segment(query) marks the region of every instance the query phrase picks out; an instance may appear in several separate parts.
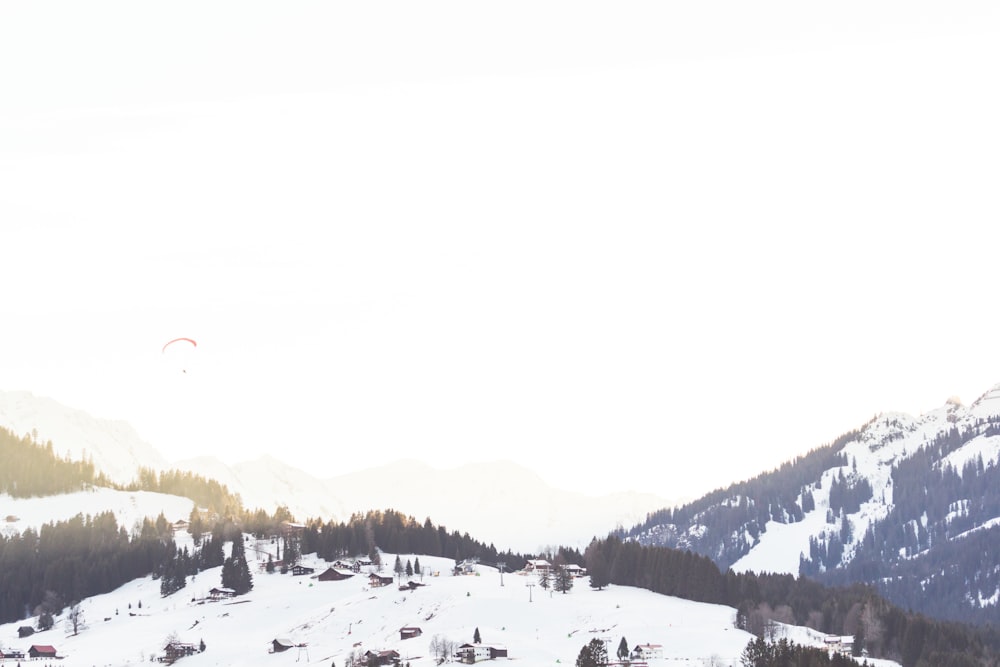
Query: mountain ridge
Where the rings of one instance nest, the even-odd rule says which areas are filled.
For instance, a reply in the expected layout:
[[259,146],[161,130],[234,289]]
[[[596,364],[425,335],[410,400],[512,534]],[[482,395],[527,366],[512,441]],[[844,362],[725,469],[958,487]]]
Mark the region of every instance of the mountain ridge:
[[1000,621],[1000,558],[995,547],[1000,543],[1000,383],[965,407],[956,398],[916,417],[899,411],[881,413],[859,428],[775,470],[719,490],[681,507],[653,512],[647,520],[626,533],[643,544],[688,548],[736,571],[774,571],[807,576],[829,584],[870,583],[894,603],[945,619],[979,623]]
[[538,474],[514,462],[502,460],[486,463],[469,463],[449,469],[438,469],[409,458],[360,471],[320,478],[269,455],[231,465],[209,455],[170,463],[125,421],[96,418],[48,398],[21,391],[0,391],[0,425],[22,434],[37,432],[39,441],[51,440],[56,453],[76,458],[88,457],[115,482],[130,483],[141,466],[158,471],[178,469],[216,480],[240,496],[246,507],[271,510],[285,505],[300,521],[311,517],[344,521],[354,512],[391,508],[422,520],[427,516],[453,530],[487,536],[500,548],[534,553],[547,544],[584,548],[590,539],[642,520],[647,513],[670,502],[656,495],[624,492],[590,496],[549,486]]

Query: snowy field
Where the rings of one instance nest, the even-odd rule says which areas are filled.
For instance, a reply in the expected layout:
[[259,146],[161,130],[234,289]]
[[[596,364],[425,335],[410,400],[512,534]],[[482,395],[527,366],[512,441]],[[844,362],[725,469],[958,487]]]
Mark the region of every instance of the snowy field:
[[[209,590],[220,585],[221,567],[197,574],[185,589],[163,599],[158,582],[148,578],[131,582],[111,593],[86,600],[82,606],[87,628],[73,637],[63,614],[52,630],[19,640],[16,629],[26,621],[0,625],[0,642],[4,647],[26,651],[34,644],[54,646],[66,667],[146,664],[162,655],[169,636],[197,645],[204,640],[205,652],[181,659],[185,666],[314,664],[342,666],[353,651],[395,650],[411,667],[431,667],[435,662],[428,651],[432,637],[440,636],[458,644],[471,643],[477,627],[484,643],[506,647],[509,657],[497,660],[527,667],[574,664],[581,648],[595,637],[608,642],[612,656],[623,636],[631,648],[638,644],[662,644],[663,658],[650,660],[650,667],[739,665],[738,657],[752,635],[733,628],[734,610],[728,607],[691,602],[634,588],[613,586],[596,592],[581,578],[568,594],[548,593],[535,584],[537,578],[478,566],[475,574],[455,576],[450,573],[453,560],[419,556],[424,575],[412,579],[425,585],[404,593],[397,584],[372,588],[365,572],[343,581],[321,582],[312,577],[264,573],[262,567],[272,546],[251,541],[246,545],[255,584],[253,592],[233,600],[209,601]],[[288,639],[296,646],[284,652],[270,653],[273,639]],[[419,626],[422,636],[401,641],[400,627]],[[820,642],[800,629],[789,629],[796,641]],[[322,573],[328,565],[307,555],[302,562]],[[384,555],[384,576],[391,576],[395,555]],[[401,555],[402,562],[415,561],[418,555]]]

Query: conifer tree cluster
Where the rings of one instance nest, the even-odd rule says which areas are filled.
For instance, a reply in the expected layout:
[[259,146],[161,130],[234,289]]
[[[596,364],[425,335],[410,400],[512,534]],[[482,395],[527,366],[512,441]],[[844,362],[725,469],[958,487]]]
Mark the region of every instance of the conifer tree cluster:
[[54,454],[53,442],[39,443],[35,434],[18,438],[8,428],[0,427],[0,474],[0,492],[16,497],[36,497],[77,491],[96,485],[105,486],[111,484],[103,475],[96,473],[92,461],[74,461],[66,457],[60,457]]

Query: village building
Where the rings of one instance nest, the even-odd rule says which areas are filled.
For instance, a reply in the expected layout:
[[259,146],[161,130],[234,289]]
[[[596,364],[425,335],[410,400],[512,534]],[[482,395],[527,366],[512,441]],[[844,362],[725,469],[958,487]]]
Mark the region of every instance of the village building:
[[340,571],[331,567],[316,577],[320,581],[339,581],[351,578],[354,574]]
[[12,649],[0,649],[0,661],[7,660],[23,660],[25,657],[23,651],[16,650]]
[[484,660],[491,660],[502,657],[505,658],[508,656],[506,647],[484,644],[471,644],[467,643],[459,646],[455,654],[457,660],[465,664],[473,664],[476,662]]
[[853,654],[854,636],[826,636],[824,639],[824,646],[832,653],[838,653],[845,656],[849,656]]
[[57,657],[55,648],[50,645],[32,645],[27,652],[30,659],[56,659]]
[[543,572],[549,572],[552,567],[549,562],[543,559],[527,560],[524,571],[528,573],[536,573],[540,574]]
[[301,537],[304,533],[306,529],[306,525],[283,520],[279,527],[280,534],[284,537]]
[[297,576],[310,575],[314,573],[316,569],[299,564],[296,564],[291,568],[291,572],[293,576]]
[[418,627],[404,627],[400,629],[400,639],[404,640],[418,637],[422,635],[422,630]]
[[638,644],[632,652],[633,657],[642,660],[646,660],[663,657],[663,647],[659,644]]
[[372,573],[369,577],[369,582],[372,587],[380,587],[393,584],[394,579],[390,576],[381,576],[376,573]]
[[368,667],[376,667],[390,665],[397,665],[400,661],[400,654],[394,650],[374,651],[368,650],[362,657],[362,663]]
[[234,589],[221,587],[214,587],[208,592],[211,599],[215,600],[231,598],[236,596],[236,593]]
[[332,565],[333,568],[344,571],[349,571],[359,574],[361,567],[358,561],[336,560]]
[[35,630],[32,626],[20,626],[18,629],[18,638],[25,638],[30,636],[34,634]]
[[402,591],[411,591],[424,586],[424,584],[410,580],[404,584],[400,585],[399,590]]
[[183,657],[191,656],[198,652],[198,647],[194,644],[178,642],[170,642],[164,648],[164,655],[160,659],[163,663],[171,664]]

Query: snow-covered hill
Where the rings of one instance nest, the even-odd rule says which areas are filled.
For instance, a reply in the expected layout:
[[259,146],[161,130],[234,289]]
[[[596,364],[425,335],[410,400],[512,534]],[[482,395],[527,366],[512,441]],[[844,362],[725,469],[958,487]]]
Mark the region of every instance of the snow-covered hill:
[[36,434],[39,442],[52,441],[54,451],[61,456],[67,456],[75,460],[92,459],[96,467],[115,482],[127,482],[132,481],[139,466],[159,470],[167,467],[167,461],[126,422],[119,420],[99,419],[83,411],[68,407],[50,398],[35,395],[25,391],[0,391],[0,425],[9,429],[19,436]]
[[9,535],[22,532],[30,528],[37,532],[42,525],[71,519],[79,514],[92,517],[107,512],[113,513],[119,526],[131,530],[145,518],[155,519],[162,513],[167,520],[172,523],[180,519],[188,520],[194,504],[190,499],[166,494],[141,491],[135,492],[118,491],[110,489],[91,489],[91,490],[40,498],[14,498],[5,494],[0,494],[0,532]]
[[545,546],[585,547],[594,536],[603,537],[620,526],[630,526],[644,519],[647,513],[669,504],[668,500],[651,494],[619,493],[592,496],[553,488],[525,467],[505,460],[440,470],[417,461],[397,461],[360,472],[325,478],[269,456],[229,465],[211,456],[170,462],[124,422],[103,420],[27,392],[0,392],[0,424],[19,435],[36,432],[40,441],[52,440],[55,451],[73,458],[91,457],[98,469],[120,482],[131,481],[139,467],[186,470],[219,481],[241,496],[245,506],[273,511],[279,505],[287,506],[298,519],[347,520],[353,512],[390,509],[458,531],[502,549],[534,554]]
[[724,489],[668,513],[659,513],[630,533],[643,543],[689,548],[735,570],[803,574],[834,585],[860,581],[876,585],[882,593],[897,604],[951,620],[986,622],[1000,618],[1000,563],[995,546],[1000,537],[1000,387],[996,385],[967,407],[955,398],[920,416],[887,411],[862,427],[780,469]]
[[[430,644],[436,636],[458,644],[471,643],[477,628],[484,644],[505,647],[509,656],[490,663],[499,666],[510,663],[527,667],[573,664],[582,647],[595,638],[608,642],[612,655],[623,637],[631,648],[639,644],[661,644],[664,657],[650,660],[651,667],[733,665],[752,636],[733,627],[733,608],[687,601],[634,588],[613,586],[596,592],[581,578],[568,594],[549,593],[534,585],[536,578],[477,565],[475,574],[455,576],[448,571],[454,561],[401,553],[402,562],[419,560],[423,573],[411,579],[424,585],[404,592],[396,585],[372,588],[365,572],[343,581],[322,582],[312,577],[262,573],[263,561],[252,561],[254,590],[234,600],[210,601],[210,589],[220,586],[220,567],[198,573],[183,590],[163,599],[158,582],[144,577],[113,592],[85,600],[81,606],[87,628],[73,637],[64,614],[53,629],[21,640],[17,635],[18,622],[0,626],[0,641],[6,647],[27,652],[32,643],[54,646],[65,665],[143,665],[162,655],[169,636],[197,646],[204,641],[206,651],[182,659],[181,664],[190,667],[213,665],[346,665],[349,654],[393,649],[411,667],[434,667]],[[788,628],[789,637],[798,642],[822,645],[822,639],[802,628]],[[423,632],[419,637],[401,640],[400,628],[416,626]],[[295,646],[284,652],[270,653],[275,639],[287,640]],[[384,576],[390,576],[395,555],[383,554]],[[322,573],[328,564],[307,558],[302,562]],[[266,558],[263,551],[247,550],[248,558]],[[869,661],[883,667],[896,665],[887,661]]]

